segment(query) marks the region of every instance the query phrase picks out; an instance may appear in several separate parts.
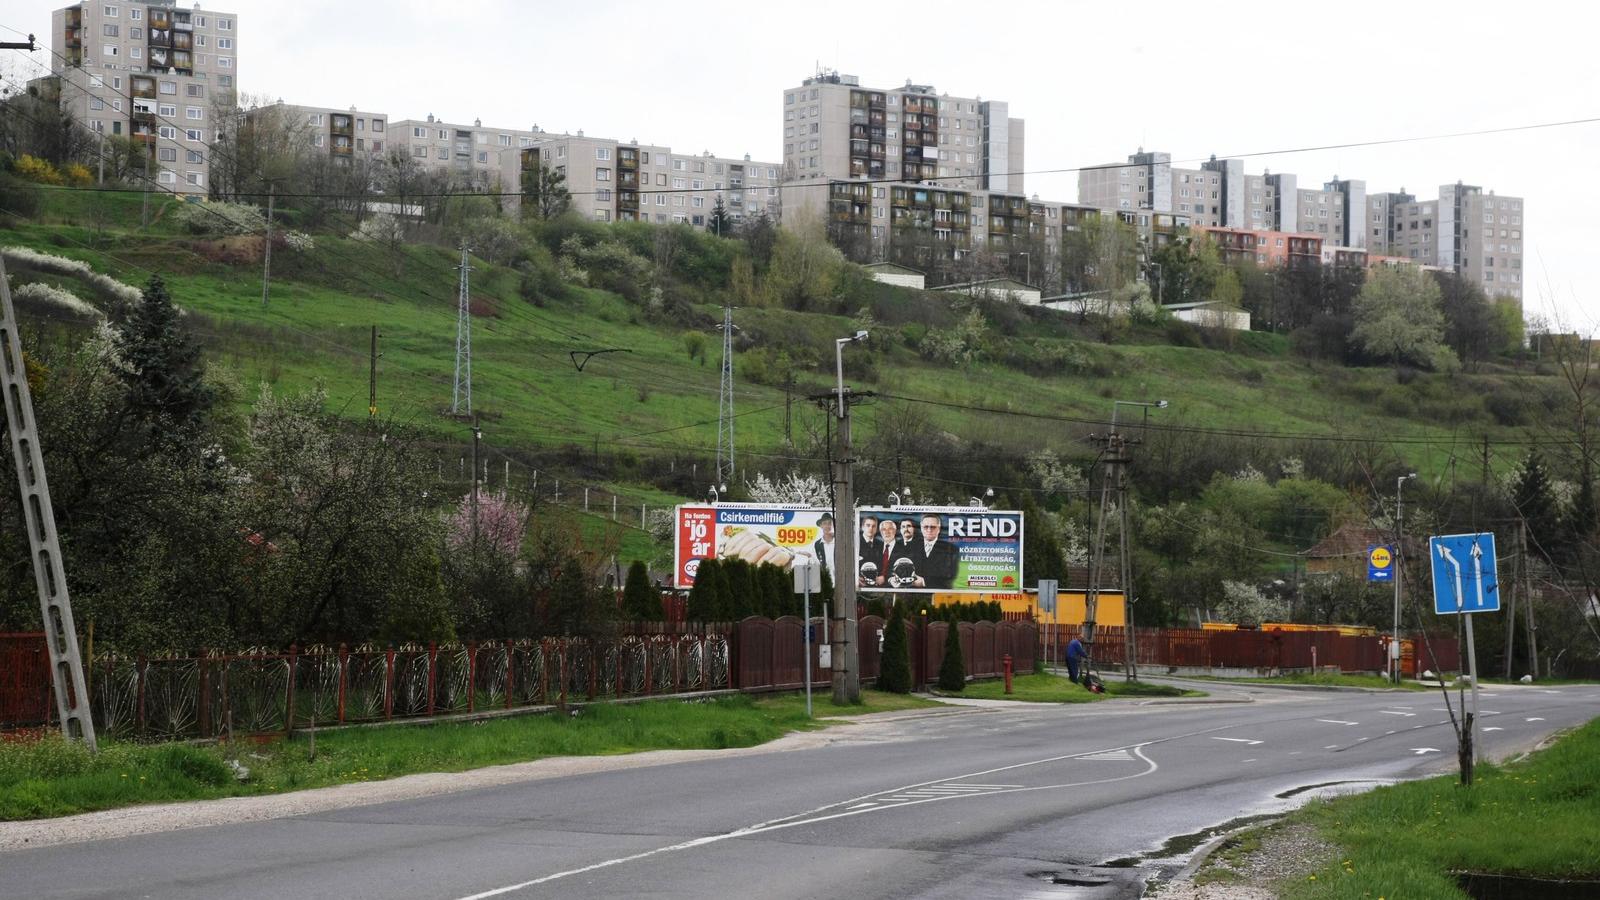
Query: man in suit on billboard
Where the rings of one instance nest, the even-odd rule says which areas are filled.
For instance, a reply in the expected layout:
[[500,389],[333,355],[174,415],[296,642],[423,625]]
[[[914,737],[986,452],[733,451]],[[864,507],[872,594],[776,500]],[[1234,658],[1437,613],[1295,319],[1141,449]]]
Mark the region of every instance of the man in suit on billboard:
[[916,546],[919,556],[917,563],[917,577],[913,583],[914,587],[938,590],[947,590],[951,588],[957,574],[959,555],[955,545],[949,541],[940,539],[942,520],[938,514],[926,513],[920,519],[920,540]]
[[867,588],[875,586],[878,570],[878,564],[884,552],[877,536],[878,528],[878,517],[868,515],[861,518],[861,530],[858,536],[857,566],[871,563],[872,575],[870,579],[858,571],[858,587]]

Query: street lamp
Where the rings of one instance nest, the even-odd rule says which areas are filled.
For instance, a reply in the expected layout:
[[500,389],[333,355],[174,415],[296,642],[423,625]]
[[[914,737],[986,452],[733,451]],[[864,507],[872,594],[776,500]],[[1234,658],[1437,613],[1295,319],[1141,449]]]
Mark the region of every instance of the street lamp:
[[711,496],[711,501],[714,506],[718,503],[722,494],[726,493],[727,489],[726,484],[718,485],[714,484],[709,487],[709,492]]
[[1119,405],[1126,405],[1142,407],[1148,411],[1149,408],[1155,408],[1162,409],[1167,408],[1169,404],[1167,400],[1161,400],[1146,402],[1113,400],[1113,414],[1111,422],[1111,429],[1112,433],[1116,432],[1117,413]]
[[838,418],[843,419],[846,415],[842,363],[842,350],[846,344],[859,342],[865,340],[868,336],[868,330],[858,330],[854,336],[836,339],[836,364],[838,408]]
[[1025,282],[1031,286],[1031,253],[1024,251],[1019,251],[1019,254],[1025,258]]
[[888,494],[890,506],[898,506],[901,502],[899,494],[895,492],[891,492]]
[[1392,640],[1390,652],[1392,679],[1396,684],[1400,681],[1399,654],[1399,639],[1401,592],[1401,581],[1403,569],[1403,512],[1402,489],[1405,482],[1418,476],[1413,472],[1396,478],[1396,544],[1394,556],[1394,611]]

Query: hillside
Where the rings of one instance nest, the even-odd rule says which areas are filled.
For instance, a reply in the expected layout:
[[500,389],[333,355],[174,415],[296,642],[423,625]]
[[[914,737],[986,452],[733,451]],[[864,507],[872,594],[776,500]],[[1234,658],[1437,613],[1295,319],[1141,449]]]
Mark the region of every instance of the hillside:
[[[1482,440],[1516,440],[1555,380],[1530,368],[1448,376],[1422,373],[1401,384],[1389,368],[1350,368],[1292,355],[1285,336],[1214,334],[1175,322],[1124,326],[1107,343],[1099,326],[1049,311],[987,303],[966,364],[931,360],[927,332],[961,333],[965,315],[950,296],[876,285],[855,270],[834,280],[830,295],[804,313],[759,298],[737,310],[736,425],[741,476],[819,468],[825,419],[807,396],[833,387],[832,338],[870,327],[870,345],[846,349],[846,382],[883,395],[858,416],[857,441],[873,449],[863,490],[885,492],[909,481],[917,498],[960,499],[985,487],[1018,488],[1015,466],[988,465],[986,455],[1017,456],[1045,447],[1082,466],[1094,458],[1083,438],[1111,416],[1112,400],[1169,400],[1149,422],[1180,430],[1147,434],[1150,452],[1172,453],[1204,442],[1238,455],[1238,464],[1285,455],[1346,458],[1342,466],[1409,467],[1439,479],[1460,463],[1476,478]],[[542,495],[564,476],[563,502],[580,503],[572,484],[606,485],[595,498],[608,515],[611,492],[638,523],[640,503],[657,507],[704,494],[717,435],[720,302],[742,290],[731,272],[737,242],[703,237],[672,263],[666,301],[636,300],[593,285],[608,283],[601,258],[584,271],[538,247],[520,270],[473,257],[473,410],[482,420],[492,480],[530,481],[538,468]],[[333,407],[354,421],[367,417],[370,327],[381,331],[377,389],[380,414],[421,426],[438,440],[442,460],[468,452],[470,423],[449,414],[454,365],[457,254],[443,246],[415,243],[394,247],[328,227],[313,231],[314,250],[275,249],[270,303],[261,305],[260,237],[210,237],[184,232],[176,198],[151,198],[152,225],[140,227],[141,197],[45,188],[35,217],[0,217],[0,242],[78,259],[133,286],[162,273],[213,363],[235,372],[248,402],[261,381],[282,392],[322,384]],[[96,296],[76,279],[12,265],[14,284],[41,281]],[[611,226],[625,240],[649,248],[648,226]],[[59,318],[63,311],[24,301],[23,318]],[[1516,460],[1497,451],[1490,464],[1503,470]],[[574,234],[604,234],[605,228],[578,223]],[[787,398],[792,442],[783,441]]]

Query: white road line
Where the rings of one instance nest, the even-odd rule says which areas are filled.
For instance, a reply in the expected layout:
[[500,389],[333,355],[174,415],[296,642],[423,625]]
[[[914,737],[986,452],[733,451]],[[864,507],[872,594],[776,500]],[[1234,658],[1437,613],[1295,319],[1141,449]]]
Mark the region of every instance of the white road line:
[[[663,854],[696,848],[719,842],[805,825],[815,824],[878,811],[946,800],[965,795],[946,795],[907,801],[899,806],[858,803],[841,811],[823,815],[805,814],[786,820],[777,820],[720,834],[707,836],[651,850],[616,858],[465,896],[458,900],[484,900],[563,879]],[[1146,776],[1159,770],[1159,765],[1143,754],[1143,747],[1155,741],[1132,745],[1132,752],[1148,765],[1143,771],[1129,775],[1083,781],[1028,787],[1013,785],[989,785],[997,790],[991,793],[1032,792],[1110,783]],[[977,772],[973,776],[1021,768],[1075,758],[1071,755],[1031,761]],[[838,808],[843,804],[831,804],[816,811]]]
[[1328,745],[1323,748],[1326,750],[1337,749],[1340,745],[1335,744],[1333,745]]
[[1358,725],[1360,722],[1340,720],[1317,719],[1314,721],[1332,724],[1337,724],[1349,726]]
[[1415,716],[1416,714],[1412,712],[1405,712],[1389,710],[1385,709],[1386,710],[1380,710],[1381,713],[1391,715],[1409,717]]
[[1385,732],[1385,735],[1392,735],[1396,733],[1396,731],[1394,730],[1390,730]]
[[1544,717],[1529,717],[1524,720],[1527,722],[1532,722],[1545,721]]
[[1252,746],[1261,744],[1264,741],[1251,739],[1235,738],[1213,736],[1212,739],[1223,741],[1244,743]]
[[1498,726],[1489,726],[1482,729],[1485,732],[1501,731],[1505,729]]

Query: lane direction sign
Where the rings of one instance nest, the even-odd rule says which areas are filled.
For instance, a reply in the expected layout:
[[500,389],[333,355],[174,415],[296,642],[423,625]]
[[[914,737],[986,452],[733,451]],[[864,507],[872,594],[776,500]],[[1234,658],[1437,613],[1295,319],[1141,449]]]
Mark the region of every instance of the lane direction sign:
[[1482,533],[1436,536],[1430,537],[1430,558],[1436,615],[1468,614],[1500,611],[1494,534]]

